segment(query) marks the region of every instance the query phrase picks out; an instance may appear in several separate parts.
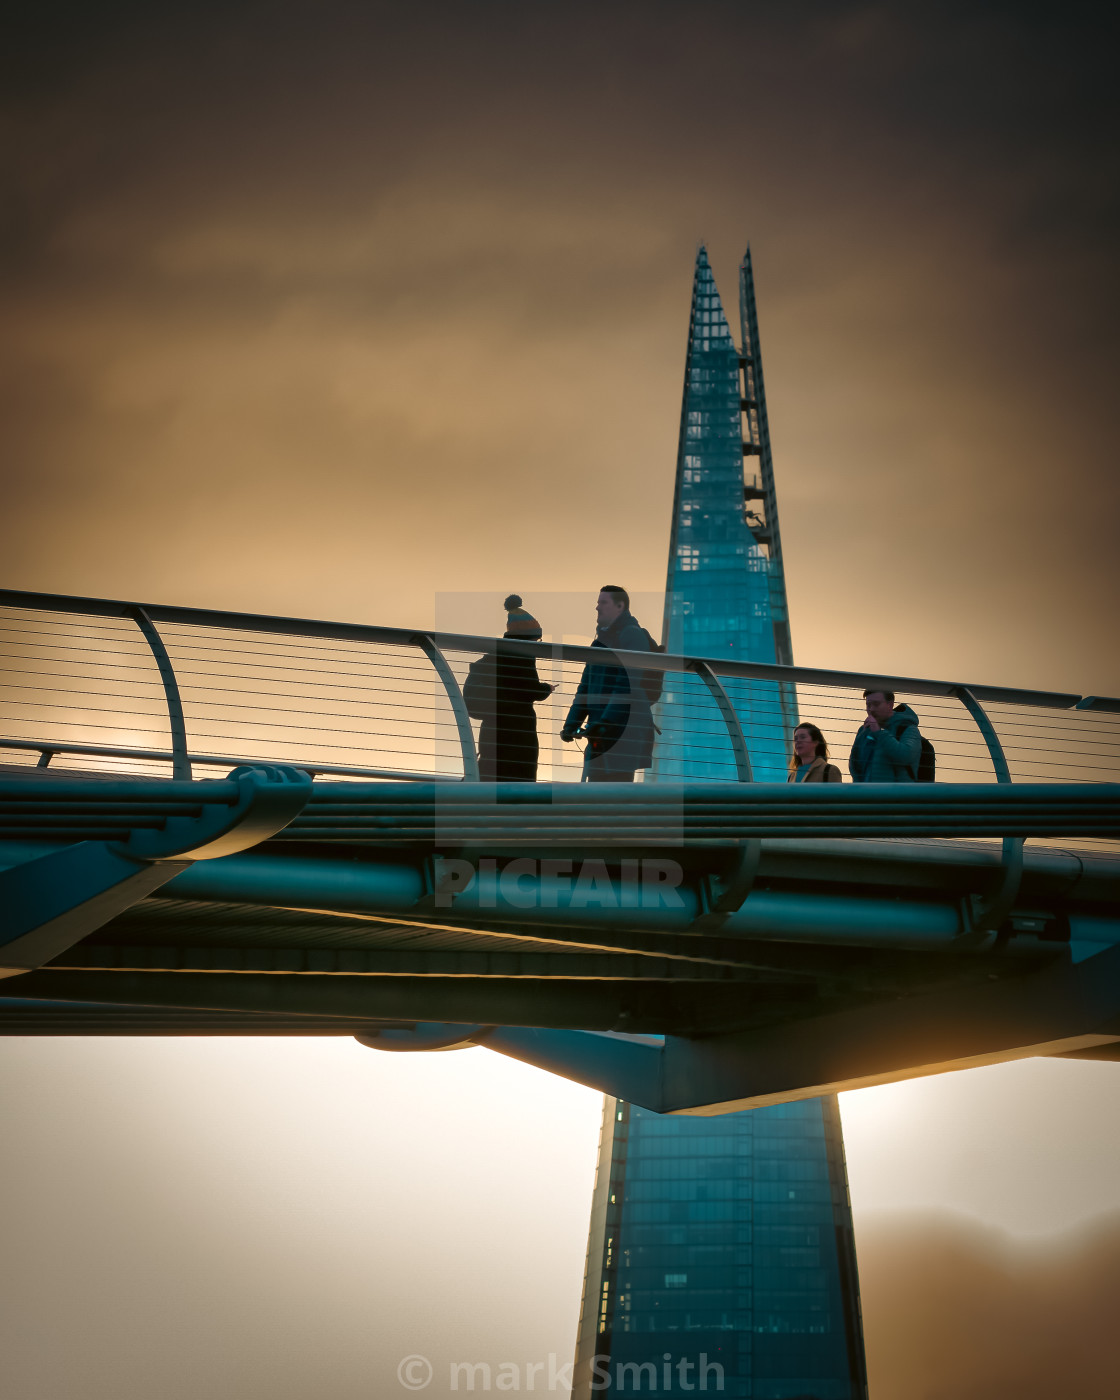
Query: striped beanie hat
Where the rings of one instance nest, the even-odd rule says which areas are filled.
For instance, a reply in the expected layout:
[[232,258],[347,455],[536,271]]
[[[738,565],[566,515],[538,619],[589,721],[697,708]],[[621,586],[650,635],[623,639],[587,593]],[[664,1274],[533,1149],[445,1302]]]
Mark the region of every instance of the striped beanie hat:
[[522,606],[522,599],[519,595],[511,594],[505,600],[503,605],[507,612],[506,636],[528,640],[538,640],[542,635],[542,629],[537,619]]

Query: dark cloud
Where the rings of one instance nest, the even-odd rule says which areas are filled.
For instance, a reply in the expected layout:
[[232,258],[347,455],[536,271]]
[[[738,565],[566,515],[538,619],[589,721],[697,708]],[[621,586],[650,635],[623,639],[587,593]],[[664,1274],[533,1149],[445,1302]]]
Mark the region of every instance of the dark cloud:
[[[52,6],[21,19],[5,48],[2,156],[10,198],[0,250],[0,361],[11,406],[0,441],[12,491],[2,540],[13,584],[409,622],[438,590],[573,589],[604,570],[644,589],[662,582],[690,271],[697,238],[706,237],[727,299],[746,236],[753,240],[797,650],[801,659],[1114,692],[1120,678],[1100,641],[1119,603],[1112,537],[1117,498],[1111,424],[1117,336],[1115,21],[1100,6],[807,4],[426,5]],[[958,619],[980,601],[987,626],[962,632]],[[209,543],[229,529],[239,536],[236,556]]]

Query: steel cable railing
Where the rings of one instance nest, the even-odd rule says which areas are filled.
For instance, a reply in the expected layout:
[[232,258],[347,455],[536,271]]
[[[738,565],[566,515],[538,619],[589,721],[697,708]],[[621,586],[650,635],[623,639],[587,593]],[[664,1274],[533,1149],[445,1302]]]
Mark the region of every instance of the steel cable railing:
[[[240,762],[281,762],[340,778],[422,779],[456,784],[472,769],[460,689],[473,660],[499,645],[494,640],[390,629],[8,592],[0,592],[0,761],[9,766],[50,765],[50,769],[154,776]],[[937,750],[937,779],[949,783],[994,783],[993,751],[952,684],[707,660],[733,711],[729,721],[690,658],[647,657],[645,667],[666,671],[663,698],[654,713],[661,731],[649,782],[672,780],[675,766],[696,780],[731,782],[742,776],[735,758],[740,729],[757,778],[781,782],[789,750],[791,715],[820,726],[845,777],[850,743],[865,715],[860,691],[865,684],[890,685],[919,715],[921,730]],[[1102,783],[1120,779],[1120,701],[972,686],[991,721],[1013,782]],[[578,782],[584,755],[558,738],[589,652],[580,647],[509,642],[508,651],[534,656],[540,678],[556,689],[537,709],[540,781]],[[170,669],[182,718],[178,736],[166,673]]]

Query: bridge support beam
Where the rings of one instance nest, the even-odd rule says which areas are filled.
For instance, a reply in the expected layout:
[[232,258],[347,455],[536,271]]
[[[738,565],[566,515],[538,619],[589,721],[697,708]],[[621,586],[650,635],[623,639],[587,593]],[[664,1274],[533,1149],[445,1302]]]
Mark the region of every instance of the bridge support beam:
[[20,996],[48,1000],[323,1016],[406,1022],[448,1022],[471,1026],[520,1026],[530,1018],[540,1028],[560,1030],[576,1025],[600,1031],[635,1029],[656,1032],[661,1026],[699,1026],[714,1014],[724,1024],[736,1024],[746,995],[742,983],[616,982],[593,979],[520,979],[383,975],[89,971],[46,968],[28,973],[19,983]]
[[[783,1021],[779,1024],[708,1035],[668,1034],[661,1045],[655,1028],[702,1024],[704,1017],[748,1016],[742,985],[651,986],[553,980],[530,987],[492,979],[181,973],[73,972],[47,969],[28,974],[20,990],[42,1000],[306,1015],[310,1017],[428,1023],[416,1049],[460,1045],[467,1040],[662,1113],[718,1114],[1019,1058],[1076,1053],[1120,1040],[1120,947],[1112,947],[1076,965],[1065,961],[1040,972]],[[529,1010],[537,1024],[532,1028],[517,1024]],[[574,1022],[591,1029],[568,1030]]]
[[52,959],[183,872],[191,862],[211,860],[245,850],[283,829],[303,808],[312,790],[311,778],[298,770],[268,766],[235,770],[229,800],[211,802],[137,826],[121,842],[83,841],[0,871],[0,978],[24,973]]
[[662,1113],[716,1115],[1015,1059],[1086,1052],[1113,1045],[1102,1053],[1114,1059],[1120,1035],[1120,949],[1115,947],[1075,966],[1065,965],[1028,977],[786,1023],[778,1027],[697,1038],[666,1036],[663,1048],[606,1035],[499,1028],[478,1041],[491,1049]]
[[661,1112],[723,1113],[1022,1058],[1063,1054],[1110,1043],[1120,1038],[1120,946],[1076,964],[1065,963],[1027,976],[948,990],[786,1023],[779,1027],[688,1040],[666,1039]]
[[186,868],[186,861],[153,863],[129,859],[102,842],[83,842],[0,872],[0,977],[9,977],[42,965],[148,895]]

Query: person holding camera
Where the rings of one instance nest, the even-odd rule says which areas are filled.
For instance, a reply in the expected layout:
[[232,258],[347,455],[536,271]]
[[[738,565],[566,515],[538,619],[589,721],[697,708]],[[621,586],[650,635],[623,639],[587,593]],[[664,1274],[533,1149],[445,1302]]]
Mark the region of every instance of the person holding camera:
[[[581,733],[587,736],[583,778],[590,782],[633,782],[637,769],[651,766],[654,741],[654,726],[649,696],[639,677],[631,675],[624,666],[587,663],[560,736],[563,742],[570,742]],[[647,652],[656,649],[650,636],[631,614],[629,595],[620,587],[610,585],[602,587],[596,604],[597,626],[592,648],[617,648],[624,651]]]

